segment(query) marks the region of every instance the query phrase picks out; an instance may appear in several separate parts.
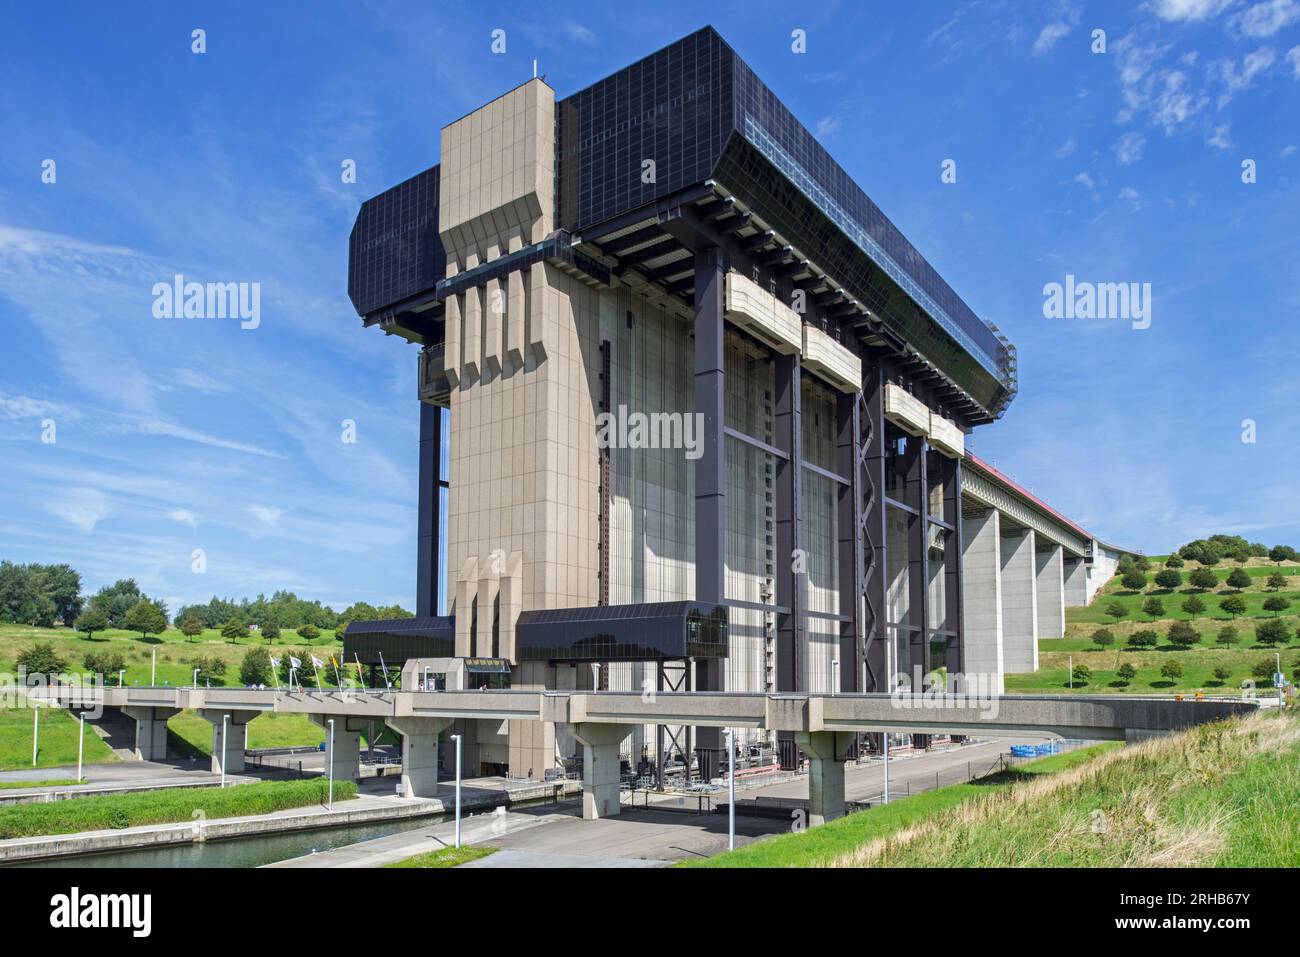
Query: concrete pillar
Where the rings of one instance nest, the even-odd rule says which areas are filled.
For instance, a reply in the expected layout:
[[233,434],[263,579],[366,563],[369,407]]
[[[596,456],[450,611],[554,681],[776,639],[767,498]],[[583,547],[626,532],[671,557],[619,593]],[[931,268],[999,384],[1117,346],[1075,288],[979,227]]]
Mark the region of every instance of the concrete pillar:
[[964,635],[964,672],[972,674],[988,675],[997,693],[1005,693],[1004,674],[1005,668],[1003,634],[1000,515],[996,509],[990,509],[979,516],[961,519],[963,544],[962,565],[963,583],[962,604]]
[[246,726],[262,712],[255,711],[218,709],[200,709],[196,712],[213,726],[211,772],[218,775],[224,769],[226,774],[242,773],[245,767]]
[[1000,537],[1001,561],[1004,664],[1006,673],[1029,673],[1037,670],[1038,660],[1037,644],[1038,624],[1035,551],[1036,547],[1035,535],[1032,529],[1016,529]]
[[121,709],[122,713],[135,720],[136,726],[134,753],[137,759],[147,761],[161,761],[167,757],[167,723],[170,718],[179,713],[179,709],[162,707],[125,706]]
[[795,739],[810,761],[809,780],[809,826],[815,826],[845,815],[845,760],[856,735],[851,732],[821,732],[796,732]]
[[[403,796],[407,798],[436,796],[438,788],[438,735],[452,723],[452,718],[414,717],[386,718],[386,725],[402,736],[402,774]],[[462,763],[462,776],[466,774]]]
[[1087,564],[1083,558],[1072,558],[1068,557],[1064,559],[1063,577],[1064,599],[1065,607],[1079,607],[1086,606],[1088,602],[1087,577]]
[[326,762],[325,767],[327,775],[331,760],[330,749],[329,719],[334,718],[333,743],[333,772],[335,780],[346,780],[357,781],[360,777],[360,737],[362,730],[368,727],[370,723],[368,719],[312,714],[310,720],[326,731]]
[[1039,638],[1063,638],[1065,624],[1064,615],[1063,550],[1060,545],[1052,545],[1047,548],[1038,550],[1035,555],[1035,578],[1038,630]]
[[584,723],[573,724],[574,737],[584,746],[583,777],[583,820],[593,820],[619,815],[620,767],[619,753],[621,744],[631,733],[632,728],[628,725]]

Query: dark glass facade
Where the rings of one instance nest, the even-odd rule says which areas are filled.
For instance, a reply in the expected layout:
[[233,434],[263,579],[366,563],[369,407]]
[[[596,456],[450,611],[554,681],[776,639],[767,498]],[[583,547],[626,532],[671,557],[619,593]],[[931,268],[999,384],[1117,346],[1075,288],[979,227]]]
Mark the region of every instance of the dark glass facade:
[[363,203],[350,236],[348,294],[359,315],[369,320],[377,312],[434,289],[446,272],[445,255],[438,231],[439,166],[434,166]]
[[679,660],[687,658],[725,658],[729,648],[727,608],[720,605],[682,601],[673,602],[524,611],[516,624],[517,660],[540,660],[556,662],[593,662]]
[[359,661],[365,665],[379,665],[381,661],[391,668],[400,668],[406,660],[413,658],[449,658],[455,655],[454,618],[446,616],[434,617],[352,622],[345,632],[343,642],[343,661]]

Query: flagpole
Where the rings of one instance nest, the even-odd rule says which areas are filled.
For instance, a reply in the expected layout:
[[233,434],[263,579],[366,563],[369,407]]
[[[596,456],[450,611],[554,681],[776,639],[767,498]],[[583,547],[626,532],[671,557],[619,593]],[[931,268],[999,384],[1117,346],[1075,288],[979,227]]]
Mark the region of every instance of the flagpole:
[[391,683],[388,678],[386,665],[381,651],[379,654],[381,661],[381,668],[386,687],[387,689],[391,691],[392,687]]

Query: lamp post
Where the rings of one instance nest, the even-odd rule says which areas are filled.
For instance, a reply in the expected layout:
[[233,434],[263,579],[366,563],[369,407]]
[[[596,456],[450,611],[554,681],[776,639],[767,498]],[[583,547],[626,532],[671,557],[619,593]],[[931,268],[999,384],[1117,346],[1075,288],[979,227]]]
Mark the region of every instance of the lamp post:
[[832,671],[832,679],[831,694],[838,694],[839,688],[839,667],[840,663],[838,659],[832,659],[831,663]]
[[735,850],[735,821],[736,817],[735,798],[735,741],[733,729],[727,728],[722,731],[728,746],[729,766],[728,784],[729,798],[729,831],[728,850]]
[[34,721],[33,730],[33,740],[32,763],[34,769],[37,765],[39,725],[39,705],[33,704]]
[[200,669],[196,668],[193,671],[193,688],[197,691],[197,680]]
[[120,669],[118,675],[119,673],[119,688],[124,687],[124,677],[125,669]]
[[221,772],[220,787],[224,789],[226,781],[227,745],[227,728],[230,717],[230,714],[224,714],[222,722],[221,749]]
[[329,780],[328,801],[327,809],[332,812],[333,791],[334,781],[334,761],[335,719],[331,718],[328,721],[329,732],[328,753],[328,776]]
[[151,674],[151,687],[156,687],[156,648],[152,649]]
[[462,735],[456,733],[450,737],[455,741],[455,847],[459,849],[461,845],[461,786],[462,764]]
[[84,735],[85,713],[80,711],[79,716],[80,723],[79,736],[77,783],[82,783],[84,747]]
[[1069,687],[1072,691],[1073,685],[1073,670],[1072,655],[1070,655],[1068,659],[1069,665]]
[[884,731],[882,735],[883,745],[883,764],[884,786],[883,804],[889,804],[889,731]]

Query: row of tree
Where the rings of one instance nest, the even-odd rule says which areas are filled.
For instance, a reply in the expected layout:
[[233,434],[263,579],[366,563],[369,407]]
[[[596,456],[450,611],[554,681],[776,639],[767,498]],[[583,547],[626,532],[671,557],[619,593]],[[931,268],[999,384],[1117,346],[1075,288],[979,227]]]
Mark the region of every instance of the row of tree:
[[1275,562],[1295,561],[1300,557],[1293,546],[1279,544],[1270,548],[1260,543],[1252,543],[1240,536],[1220,534],[1192,541],[1180,547],[1175,556],[1187,561],[1195,561],[1203,565],[1216,565],[1223,561],[1234,561],[1244,565],[1251,557],[1266,557]]
[[[1233,619],[1246,612],[1248,607],[1243,597],[1238,594],[1231,594],[1217,601],[1217,607]],[[1207,603],[1198,595],[1189,595],[1179,606],[1194,620],[1208,610]],[[1142,612],[1154,620],[1164,617],[1166,610],[1164,600],[1153,595],[1147,597],[1142,604]],[[1275,618],[1291,607],[1291,600],[1284,596],[1275,594],[1266,598],[1262,605],[1263,609],[1273,613]],[[1128,614],[1128,608],[1121,601],[1112,601],[1105,607],[1105,615],[1115,618],[1117,622]]]
[[[1267,619],[1258,623],[1254,630],[1255,639],[1269,646],[1288,643],[1294,635],[1290,625],[1281,619]],[[1201,634],[1191,623],[1184,621],[1174,621],[1168,628],[1165,636],[1169,643],[1177,648],[1187,649],[1203,641]],[[1139,650],[1153,648],[1158,645],[1160,636],[1153,628],[1133,631],[1127,638],[1126,643],[1129,648]],[[1216,643],[1225,647],[1235,646],[1241,639],[1241,634],[1235,625],[1228,624],[1219,629],[1216,636]],[[1117,639],[1114,633],[1107,628],[1095,630],[1090,639],[1098,647],[1104,649],[1116,643]]]
[[[1201,567],[1189,571],[1186,580],[1187,584],[1202,591],[1216,589],[1221,581],[1211,568]],[[1174,567],[1165,567],[1153,575],[1154,584],[1159,588],[1170,591],[1180,588],[1184,583],[1183,573]],[[1122,587],[1131,591],[1143,591],[1152,581],[1146,573],[1134,567],[1120,573]],[[1244,568],[1233,568],[1226,580],[1226,586],[1240,591],[1252,586],[1254,579]],[[1275,591],[1286,587],[1288,583],[1287,575],[1275,570],[1266,579],[1267,588]]]

